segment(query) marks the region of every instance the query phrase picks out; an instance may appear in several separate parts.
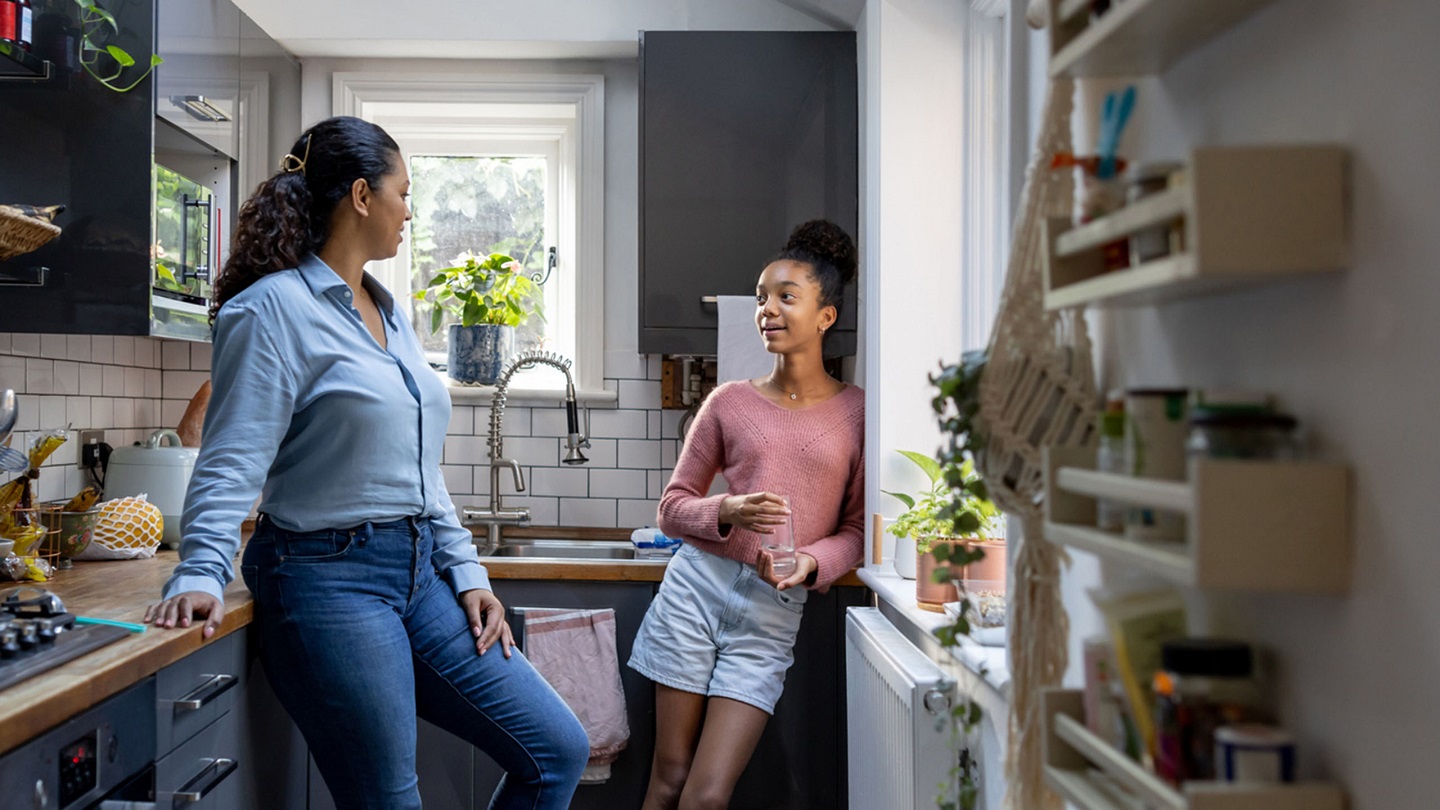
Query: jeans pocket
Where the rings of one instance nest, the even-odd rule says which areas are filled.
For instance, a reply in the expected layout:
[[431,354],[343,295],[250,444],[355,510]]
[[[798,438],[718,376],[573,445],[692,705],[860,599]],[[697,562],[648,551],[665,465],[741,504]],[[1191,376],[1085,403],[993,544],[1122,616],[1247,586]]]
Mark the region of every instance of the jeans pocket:
[[805,602],[808,595],[802,590],[799,592],[803,595],[799,597],[792,595],[791,590],[799,590],[798,588],[785,591],[773,590],[774,597],[781,606],[797,614],[802,614],[804,609]]
[[323,562],[345,558],[354,544],[355,536],[349,532],[337,530],[322,530],[313,532],[296,532],[278,531],[277,538],[281,562],[300,562],[304,563]]
[[258,593],[259,586],[258,583],[259,577],[258,566],[242,564],[240,568],[242,579],[252,594]]

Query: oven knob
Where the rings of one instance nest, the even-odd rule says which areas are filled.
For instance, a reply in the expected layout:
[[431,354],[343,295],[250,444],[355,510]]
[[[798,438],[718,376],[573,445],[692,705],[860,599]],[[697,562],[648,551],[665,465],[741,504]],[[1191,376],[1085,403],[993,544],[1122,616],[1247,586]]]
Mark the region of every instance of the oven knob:
[[37,780],[35,784],[33,799],[33,807],[37,810],[44,810],[49,807],[48,791],[43,780]]
[[18,631],[12,627],[0,632],[0,658],[14,658],[20,651],[20,647],[18,641]]
[[56,632],[54,620],[49,618],[44,618],[36,620],[38,638],[42,644],[55,642],[56,637]]

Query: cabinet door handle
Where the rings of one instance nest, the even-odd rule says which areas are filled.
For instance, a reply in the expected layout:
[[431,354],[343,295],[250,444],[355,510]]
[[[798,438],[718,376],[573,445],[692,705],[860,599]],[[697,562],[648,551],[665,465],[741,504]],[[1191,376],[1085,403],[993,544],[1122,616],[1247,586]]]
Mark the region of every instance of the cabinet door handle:
[[707,296],[700,296],[699,300],[702,305],[718,305],[718,296],[711,295]]
[[197,774],[182,786],[180,790],[173,794],[173,803],[193,804],[200,801],[234,772],[238,767],[238,763],[234,760],[226,758],[218,758],[212,760]]
[[234,675],[224,674],[210,676],[206,682],[189,693],[174,701],[174,707],[178,710],[198,710],[212,701],[217,697],[235,686],[238,682],[238,678]]

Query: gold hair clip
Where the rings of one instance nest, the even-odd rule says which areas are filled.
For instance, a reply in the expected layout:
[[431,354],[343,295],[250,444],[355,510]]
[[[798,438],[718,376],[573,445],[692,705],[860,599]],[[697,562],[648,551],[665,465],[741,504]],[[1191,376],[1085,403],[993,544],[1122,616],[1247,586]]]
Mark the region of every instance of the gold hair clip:
[[297,157],[288,152],[282,159],[280,163],[280,170],[286,173],[297,172],[301,172],[303,176],[309,151],[311,140],[313,134],[307,136],[303,157]]

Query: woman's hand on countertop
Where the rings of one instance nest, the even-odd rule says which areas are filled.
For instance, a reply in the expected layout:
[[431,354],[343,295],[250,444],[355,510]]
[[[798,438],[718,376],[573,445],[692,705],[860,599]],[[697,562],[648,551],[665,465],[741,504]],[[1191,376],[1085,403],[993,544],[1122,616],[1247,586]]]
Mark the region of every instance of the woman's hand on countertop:
[[773,557],[771,553],[762,548],[758,552],[756,564],[757,572],[761,579],[770,584],[778,590],[782,590],[803,585],[806,581],[818,568],[818,563],[813,556],[803,552],[796,553],[796,569],[789,577],[780,578],[773,572]]
[[203,617],[205,622],[202,632],[203,637],[207,639],[214,635],[222,623],[225,611],[224,602],[209,594],[199,591],[190,591],[178,594],[155,604],[147,606],[144,616],[144,622],[153,623],[156,627],[167,628],[179,627],[187,628],[191,625],[192,617]]
[[471,626],[472,633],[476,638],[476,645],[478,654],[482,655],[499,639],[505,659],[511,658],[511,649],[514,644],[511,629],[505,619],[503,605],[491,590],[473,589],[461,593],[459,598]]

